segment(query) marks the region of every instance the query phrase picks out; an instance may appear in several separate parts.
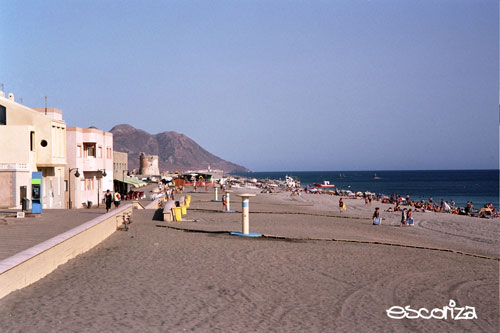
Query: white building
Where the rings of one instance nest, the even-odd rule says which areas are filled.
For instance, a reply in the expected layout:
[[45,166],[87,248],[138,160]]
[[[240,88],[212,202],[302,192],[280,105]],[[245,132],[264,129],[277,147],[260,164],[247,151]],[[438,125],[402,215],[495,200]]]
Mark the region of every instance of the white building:
[[[67,127],[67,149],[68,167],[66,172],[70,190],[69,193],[68,204],[71,198],[71,208],[81,208],[89,202],[95,205],[100,202],[102,203],[106,190],[113,191],[113,133],[102,131],[96,128],[89,128]],[[79,177],[76,176],[78,170]]]

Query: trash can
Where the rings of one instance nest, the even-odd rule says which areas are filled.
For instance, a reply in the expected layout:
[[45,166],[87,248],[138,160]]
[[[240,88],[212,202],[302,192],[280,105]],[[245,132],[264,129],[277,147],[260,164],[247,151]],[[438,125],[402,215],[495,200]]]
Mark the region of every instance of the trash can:
[[22,198],[22,211],[27,211],[29,208],[29,201],[31,201],[27,198],[26,197]]
[[181,207],[174,207],[173,209],[172,207],[174,214],[174,220],[178,222],[182,221],[182,216]]
[[93,203],[91,202],[93,201],[87,201],[87,208],[90,209],[91,208]]

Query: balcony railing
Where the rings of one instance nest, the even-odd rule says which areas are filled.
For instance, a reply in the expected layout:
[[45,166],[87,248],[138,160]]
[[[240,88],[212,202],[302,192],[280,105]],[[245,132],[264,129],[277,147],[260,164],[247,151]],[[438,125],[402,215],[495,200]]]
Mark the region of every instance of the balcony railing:
[[24,163],[0,163],[0,170],[19,170],[24,171],[29,170],[28,164]]

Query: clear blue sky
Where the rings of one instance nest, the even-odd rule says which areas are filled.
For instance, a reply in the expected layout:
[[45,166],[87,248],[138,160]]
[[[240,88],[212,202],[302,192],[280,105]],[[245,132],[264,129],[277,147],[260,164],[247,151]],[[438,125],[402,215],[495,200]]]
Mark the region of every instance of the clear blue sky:
[[0,82],[4,82],[6,92],[13,92],[31,107],[42,107],[47,94],[49,106],[62,109],[68,126],[86,127],[94,125],[107,131],[117,124],[126,123],[153,133],[173,130],[185,134],[216,155],[256,171],[295,170],[465,169],[499,167],[499,9],[497,0],[370,0],[286,1],[11,1],[0,0]]

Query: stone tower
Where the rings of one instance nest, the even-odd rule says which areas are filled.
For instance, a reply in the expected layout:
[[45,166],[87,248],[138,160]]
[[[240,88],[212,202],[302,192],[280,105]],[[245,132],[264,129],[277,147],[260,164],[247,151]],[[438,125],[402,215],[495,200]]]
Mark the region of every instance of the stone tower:
[[139,174],[144,175],[158,175],[160,174],[158,164],[158,156],[156,155],[146,155],[145,153],[141,153],[140,156],[140,165]]

